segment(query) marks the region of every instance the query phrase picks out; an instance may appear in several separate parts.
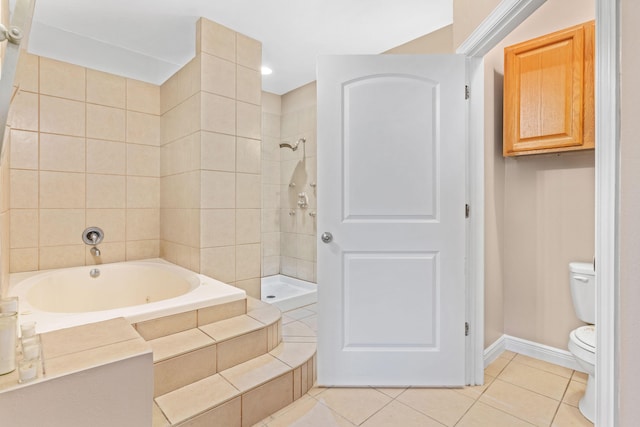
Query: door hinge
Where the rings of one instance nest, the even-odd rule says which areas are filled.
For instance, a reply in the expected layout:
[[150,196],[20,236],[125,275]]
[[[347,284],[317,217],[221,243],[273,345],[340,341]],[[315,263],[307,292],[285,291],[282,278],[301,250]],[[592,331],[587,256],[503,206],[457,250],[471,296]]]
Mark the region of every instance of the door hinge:
[[465,100],[470,98],[470,89],[468,85],[465,85]]
[[465,322],[465,336],[468,336],[469,334],[469,323],[467,322]]
[[465,204],[465,218],[469,218],[470,214],[470,208],[469,204]]

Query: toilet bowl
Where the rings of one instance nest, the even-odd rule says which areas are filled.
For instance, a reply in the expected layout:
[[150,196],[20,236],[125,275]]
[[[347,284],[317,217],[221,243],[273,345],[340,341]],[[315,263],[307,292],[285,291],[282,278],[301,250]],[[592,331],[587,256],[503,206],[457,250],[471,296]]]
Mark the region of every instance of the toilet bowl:
[[596,350],[595,319],[595,272],[591,263],[579,263],[573,262],[569,264],[571,293],[574,307],[577,317],[588,325],[578,327],[570,333],[568,345],[568,349],[574,356],[582,371],[588,373],[588,378],[585,393],[579,403],[579,410],[589,421],[593,422],[595,417],[595,354]]
[[575,358],[578,364],[588,375],[587,384],[584,396],[580,399],[579,408],[581,412],[589,421],[594,422],[595,414],[595,345],[596,338],[595,335],[595,327],[592,325],[588,325],[577,328],[570,333],[568,348]]

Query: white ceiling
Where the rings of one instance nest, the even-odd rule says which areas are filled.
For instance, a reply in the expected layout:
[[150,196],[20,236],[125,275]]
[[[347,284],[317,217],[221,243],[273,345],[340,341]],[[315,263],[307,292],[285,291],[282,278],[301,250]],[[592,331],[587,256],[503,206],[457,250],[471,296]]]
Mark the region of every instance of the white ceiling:
[[452,22],[452,0],[36,0],[28,52],[160,85],[194,56],[195,44],[195,21],[202,16],[263,42],[263,64],[273,69],[273,75],[263,76],[263,91],[282,94],[314,80],[316,57],[320,54],[377,54],[431,32]]

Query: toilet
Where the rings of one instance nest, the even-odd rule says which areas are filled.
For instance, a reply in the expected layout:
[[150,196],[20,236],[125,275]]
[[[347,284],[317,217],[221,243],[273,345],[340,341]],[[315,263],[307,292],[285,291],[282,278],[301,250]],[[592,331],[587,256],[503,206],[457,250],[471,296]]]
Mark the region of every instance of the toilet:
[[586,390],[579,403],[579,410],[589,421],[594,422],[595,414],[595,347],[596,343],[595,328],[595,303],[596,299],[595,276],[593,264],[589,263],[572,262],[569,264],[571,293],[575,312],[578,318],[589,325],[579,327],[571,332],[569,338],[568,349],[574,356],[581,369],[588,374]]

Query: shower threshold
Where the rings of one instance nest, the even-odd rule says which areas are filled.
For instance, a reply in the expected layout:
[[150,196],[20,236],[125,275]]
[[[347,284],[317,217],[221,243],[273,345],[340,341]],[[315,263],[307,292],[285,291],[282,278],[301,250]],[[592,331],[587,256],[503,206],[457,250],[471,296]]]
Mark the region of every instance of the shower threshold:
[[274,305],[284,312],[315,303],[317,302],[317,284],[301,280],[282,275],[275,275],[261,278],[261,300]]

